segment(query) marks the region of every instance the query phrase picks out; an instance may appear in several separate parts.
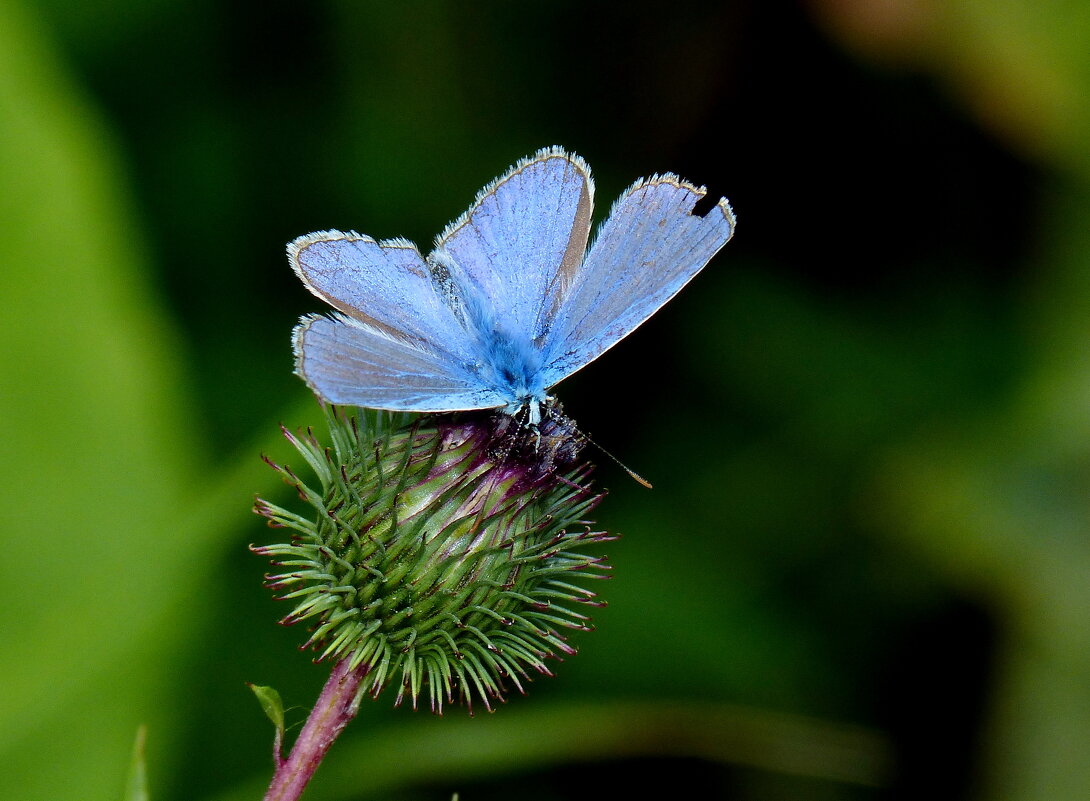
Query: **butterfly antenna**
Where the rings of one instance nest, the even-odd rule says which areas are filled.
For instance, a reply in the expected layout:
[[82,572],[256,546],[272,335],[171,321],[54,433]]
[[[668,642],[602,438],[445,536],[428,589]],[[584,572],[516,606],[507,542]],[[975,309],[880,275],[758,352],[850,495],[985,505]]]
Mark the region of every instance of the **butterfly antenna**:
[[635,481],[646,488],[652,489],[653,485],[647,480],[628,467],[615,456],[587,435],[583,434],[586,440],[613,461],[627,473]]
[[[578,434],[584,439],[613,461],[635,481],[646,488],[652,489],[653,485],[647,480],[628,467],[615,456],[607,450],[583,431],[578,431]],[[554,406],[550,406],[546,408],[546,413],[553,416],[561,420],[566,420],[574,425],[573,421],[568,418]]]

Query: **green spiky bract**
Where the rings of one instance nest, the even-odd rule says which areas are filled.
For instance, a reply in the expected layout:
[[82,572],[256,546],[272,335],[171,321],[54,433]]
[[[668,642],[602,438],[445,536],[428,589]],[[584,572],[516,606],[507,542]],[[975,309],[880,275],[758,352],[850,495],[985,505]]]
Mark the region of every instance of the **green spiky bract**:
[[309,428],[303,437],[284,432],[317,477],[317,486],[307,485],[290,468],[270,463],[314,511],[305,517],[258,498],[254,508],[274,526],[293,530],[291,542],[252,548],[284,571],[267,577],[267,584],[297,605],[282,623],[311,622],[312,632],[306,644],[319,652],[318,659],[348,660],[367,674],[366,689],[376,697],[394,679],[401,684],[395,703],[427,693],[434,712],[456,699],[502,700],[505,681],[522,691],[529,669],[548,675],[547,658],[574,652],[562,632],[571,629],[589,630],[589,618],[571,608],[573,604],[599,605],[591,591],[572,583],[572,579],[605,577],[603,558],[579,552],[583,546],[612,538],[583,519],[603,496],[587,487],[590,466],[577,460],[580,443],[567,427],[547,421],[536,431],[519,430],[506,415],[477,414],[451,418],[424,417],[411,422],[406,416],[366,410],[351,415],[335,407],[325,407],[331,445],[322,445]]

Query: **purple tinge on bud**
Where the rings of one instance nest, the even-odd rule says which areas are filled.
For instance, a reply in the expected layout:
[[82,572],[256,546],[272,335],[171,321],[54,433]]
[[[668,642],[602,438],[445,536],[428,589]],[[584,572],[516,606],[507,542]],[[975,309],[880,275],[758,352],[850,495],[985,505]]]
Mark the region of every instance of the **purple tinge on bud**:
[[548,675],[545,659],[575,652],[564,636],[568,629],[590,630],[590,618],[573,610],[572,605],[600,605],[591,591],[573,582],[608,575],[603,557],[582,553],[583,547],[613,538],[584,519],[603,496],[589,486],[591,466],[579,458],[584,441],[571,422],[555,411],[534,429],[505,414],[485,413],[415,419],[362,409],[356,417],[328,406],[330,444],[322,445],[312,434],[288,437],[318,479],[312,488],[285,467],[272,465],[312,509],[305,517],[259,498],[254,509],[274,526],[293,530],[291,542],[252,548],[284,570],[266,578],[280,596],[297,604],[282,622],[308,621],[312,627],[307,645],[319,651],[319,659],[346,659],[368,671],[367,688],[376,696],[392,681],[400,682],[396,703],[427,693],[434,712],[457,697],[470,703],[474,695],[489,708],[509,683],[521,692],[530,669]]

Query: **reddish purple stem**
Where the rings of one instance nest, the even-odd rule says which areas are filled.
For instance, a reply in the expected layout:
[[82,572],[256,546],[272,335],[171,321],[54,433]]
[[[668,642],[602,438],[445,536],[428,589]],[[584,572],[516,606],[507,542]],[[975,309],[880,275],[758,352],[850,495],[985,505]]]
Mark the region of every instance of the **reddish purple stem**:
[[364,667],[349,670],[347,659],[336,665],[286,760],[281,760],[263,801],[297,801],[331,745],[358,710],[358,688],[364,676]]

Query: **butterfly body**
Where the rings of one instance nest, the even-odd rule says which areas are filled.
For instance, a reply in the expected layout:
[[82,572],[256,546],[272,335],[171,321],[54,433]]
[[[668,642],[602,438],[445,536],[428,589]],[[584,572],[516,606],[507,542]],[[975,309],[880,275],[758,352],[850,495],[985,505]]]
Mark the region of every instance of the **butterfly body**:
[[481,386],[488,387],[505,400],[505,410],[512,414],[523,408],[529,408],[532,423],[540,420],[539,409],[546,399],[546,389],[542,383],[542,355],[540,344],[533,341],[528,333],[515,326],[500,310],[496,309],[484,290],[475,283],[451,255],[443,251],[438,251],[429,257],[428,262],[434,282],[474,344],[477,357],[464,365],[467,370]]
[[593,189],[589,169],[580,158],[552,147],[522,161],[483,190],[468,211],[445,230],[426,259],[408,240],[377,241],[354,232],[324,231],[298,238],[288,246],[290,262],[307,287],[338,310],[331,316],[312,315],[302,318],[294,334],[296,370],[320,397],[333,403],[403,411],[431,412],[499,408],[513,415],[526,409],[530,423],[536,426],[549,399],[548,390],[616,344],[681,289],[733,234],[734,215],[724,199],[703,217],[690,213],[704,191],[668,174],[637,182],[619,199],[588,250]]

